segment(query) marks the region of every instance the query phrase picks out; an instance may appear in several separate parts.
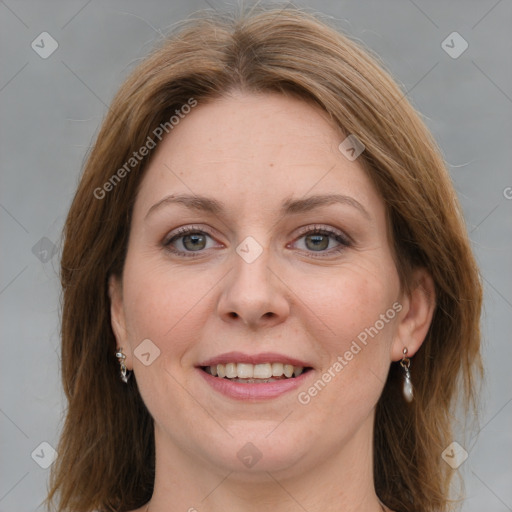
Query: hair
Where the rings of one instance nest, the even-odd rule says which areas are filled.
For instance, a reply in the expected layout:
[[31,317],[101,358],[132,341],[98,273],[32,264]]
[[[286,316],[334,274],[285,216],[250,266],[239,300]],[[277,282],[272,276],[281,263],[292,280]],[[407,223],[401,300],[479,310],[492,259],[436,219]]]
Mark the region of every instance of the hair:
[[422,120],[377,58],[323,19],[295,8],[259,9],[236,15],[207,14],[195,16],[162,42],[131,74],[115,96],[88,158],[65,224],[61,272],[63,295],[62,326],[62,378],[68,406],[58,449],[58,457],[52,469],[47,505],[57,504],[57,511],[123,511],[142,506],[151,498],[154,482],[155,450],[152,418],[141,398],[134,376],[126,385],[119,378],[119,365],[115,357],[116,342],[111,326],[108,278],[122,275],[134,202],[151,155],[143,159],[104,193],[96,194],[121,169],[162,123],[193,98],[200,104],[223,97],[234,91],[257,94],[276,93],[312,102],[325,112],[345,135],[354,134],[366,147],[358,159],[385,202],[390,239],[402,288],[414,289],[413,269],[425,268],[435,283],[436,307],[426,339],[413,359],[411,370],[416,399],[409,405],[401,395],[402,373],[398,363],[393,363],[376,409],[373,444],[374,486],[381,501],[396,512],[445,512],[455,507],[449,487],[453,471],[440,456],[452,440],[454,406],[460,398],[466,415],[476,405],[477,384],[482,373],[479,329],[482,294],[479,274],[471,249],[461,210],[441,153]]

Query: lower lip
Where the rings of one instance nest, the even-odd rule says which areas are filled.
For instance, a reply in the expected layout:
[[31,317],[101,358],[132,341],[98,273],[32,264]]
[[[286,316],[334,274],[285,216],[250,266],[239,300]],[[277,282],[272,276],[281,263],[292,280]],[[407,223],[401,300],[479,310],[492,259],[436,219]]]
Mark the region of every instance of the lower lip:
[[295,389],[300,386],[313,370],[302,374],[298,377],[280,380],[267,383],[243,383],[231,381],[225,378],[215,377],[198,368],[199,372],[208,384],[215,390],[228,397],[241,400],[262,400],[276,398]]

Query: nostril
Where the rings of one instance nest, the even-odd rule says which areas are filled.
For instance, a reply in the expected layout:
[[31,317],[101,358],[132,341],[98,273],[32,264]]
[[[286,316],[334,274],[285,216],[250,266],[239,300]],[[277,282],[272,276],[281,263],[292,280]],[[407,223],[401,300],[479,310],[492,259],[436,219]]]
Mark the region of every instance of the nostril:
[[229,315],[232,318],[238,318],[238,314],[235,312],[230,312]]

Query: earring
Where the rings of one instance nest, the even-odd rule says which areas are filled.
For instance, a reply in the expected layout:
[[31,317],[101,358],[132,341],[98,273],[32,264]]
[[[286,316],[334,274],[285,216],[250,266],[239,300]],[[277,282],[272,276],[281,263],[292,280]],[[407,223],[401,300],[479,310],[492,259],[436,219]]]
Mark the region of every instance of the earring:
[[405,377],[404,381],[403,390],[404,397],[407,402],[412,402],[413,398],[413,388],[410,376],[410,370],[409,372],[410,364],[410,360],[407,356],[408,351],[406,347],[403,350],[403,356],[400,364],[404,370]]
[[119,348],[115,355],[116,355],[120,365],[120,372],[121,378],[124,383],[127,383],[131,373],[129,373],[125,364],[126,355],[122,352],[123,348]]

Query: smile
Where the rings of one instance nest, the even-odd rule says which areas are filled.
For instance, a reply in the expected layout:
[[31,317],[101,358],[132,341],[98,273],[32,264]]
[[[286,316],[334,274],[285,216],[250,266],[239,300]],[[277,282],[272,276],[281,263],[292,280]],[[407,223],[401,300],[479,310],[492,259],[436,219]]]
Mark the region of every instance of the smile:
[[295,366],[291,364],[284,364],[279,362],[255,364],[230,362],[226,364],[219,364],[202,367],[202,370],[215,377],[228,379],[235,382],[250,383],[266,383],[291,378],[298,377],[305,371],[307,371],[311,368],[300,366]]
[[210,389],[228,398],[252,402],[273,399],[289,393],[302,385],[314,375],[313,367],[305,361],[282,354],[270,352],[250,355],[239,352],[229,352],[201,362],[196,368],[199,374]]

